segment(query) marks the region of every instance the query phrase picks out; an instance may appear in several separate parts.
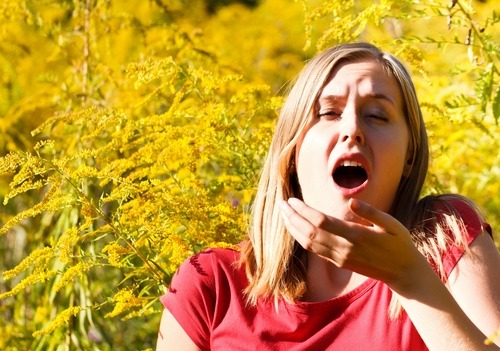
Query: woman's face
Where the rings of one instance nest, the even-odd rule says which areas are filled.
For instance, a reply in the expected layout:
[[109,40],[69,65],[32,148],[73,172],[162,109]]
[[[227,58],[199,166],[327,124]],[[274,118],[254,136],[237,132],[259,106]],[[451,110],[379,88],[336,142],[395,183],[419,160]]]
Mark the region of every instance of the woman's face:
[[390,210],[408,158],[409,133],[403,110],[403,102],[399,86],[395,78],[384,69],[375,59],[341,64],[333,71],[316,104],[317,113],[300,137],[297,147],[296,161],[298,178],[304,202],[314,208],[329,215],[348,220],[355,220],[346,206],[349,198],[356,198],[366,202],[385,212]]

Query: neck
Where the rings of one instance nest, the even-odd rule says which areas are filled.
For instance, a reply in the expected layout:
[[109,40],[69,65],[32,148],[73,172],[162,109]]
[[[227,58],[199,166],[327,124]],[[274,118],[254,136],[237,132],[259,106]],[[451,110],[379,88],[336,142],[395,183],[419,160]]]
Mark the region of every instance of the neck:
[[308,252],[306,280],[307,282],[307,291],[303,298],[304,301],[314,302],[325,301],[343,295],[353,290],[362,284],[368,278],[364,276],[346,269],[340,268],[323,258],[313,253]]

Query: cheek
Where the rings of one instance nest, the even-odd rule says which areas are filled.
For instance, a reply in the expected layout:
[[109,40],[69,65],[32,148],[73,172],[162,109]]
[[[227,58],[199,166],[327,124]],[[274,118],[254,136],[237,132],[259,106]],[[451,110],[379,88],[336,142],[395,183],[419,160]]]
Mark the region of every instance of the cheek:
[[332,135],[323,130],[312,128],[305,135],[298,143],[296,149],[295,161],[298,169],[302,169],[304,174],[311,170],[310,166],[315,165],[319,166],[325,164],[331,151]]
[[390,169],[393,174],[394,178],[400,179],[403,174],[403,172],[408,160],[408,139],[403,135],[402,137],[396,138],[393,136],[385,140],[383,150],[381,150],[381,154],[384,158],[382,162],[388,166],[387,169]]
[[314,146],[313,140],[308,140],[309,138],[307,137],[298,145],[297,150],[298,150],[295,157],[296,166],[296,170],[300,181],[307,177],[308,174],[307,169],[315,168],[315,164],[319,159],[316,157],[312,157],[317,149]]
[[328,168],[328,163],[330,152],[330,136],[311,130],[306,134],[301,143],[297,145],[296,162],[296,168],[298,179],[302,194],[303,200],[310,205],[314,204],[313,200],[319,196],[324,190],[331,178]]

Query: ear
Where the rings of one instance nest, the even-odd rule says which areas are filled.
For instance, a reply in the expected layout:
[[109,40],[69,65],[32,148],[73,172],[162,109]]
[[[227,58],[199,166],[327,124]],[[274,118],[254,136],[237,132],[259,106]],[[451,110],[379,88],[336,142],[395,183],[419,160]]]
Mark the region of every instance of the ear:
[[413,165],[413,161],[410,157],[406,162],[403,169],[403,177],[408,177],[411,171]]
[[410,143],[407,148],[406,153],[406,162],[404,166],[403,172],[403,176],[406,177],[408,177],[411,171],[413,165],[414,159],[413,148]]

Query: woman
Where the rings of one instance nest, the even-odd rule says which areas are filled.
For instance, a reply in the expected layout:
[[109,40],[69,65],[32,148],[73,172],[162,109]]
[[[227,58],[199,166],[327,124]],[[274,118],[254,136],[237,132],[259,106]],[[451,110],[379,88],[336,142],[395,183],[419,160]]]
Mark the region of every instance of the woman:
[[419,105],[411,78],[401,63],[370,44],[354,43],[334,47],[313,58],[299,75],[281,111],[267,160],[264,166],[252,212],[253,222],[248,241],[241,245],[241,250],[219,249],[207,250],[187,260],[173,279],[170,290],[162,299],[165,309],[160,327],[157,350],[499,350],[497,345],[485,346],[484,339],[500,327],[500,282],[496,273],[500,267],[500,256],[492,240],[490,228],[466,198],[448,195],[419,198],[428,165],[428,141]]

